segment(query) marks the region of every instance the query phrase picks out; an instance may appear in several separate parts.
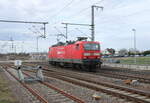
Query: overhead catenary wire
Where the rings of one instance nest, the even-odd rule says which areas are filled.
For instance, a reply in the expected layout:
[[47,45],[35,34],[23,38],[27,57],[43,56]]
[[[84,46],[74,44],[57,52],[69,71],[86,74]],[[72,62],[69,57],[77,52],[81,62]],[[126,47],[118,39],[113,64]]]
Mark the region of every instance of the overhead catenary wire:
[[61,14],[64,9],[65,9],[72,4],[74,0],[71,0],[70,2],[66,4],[63,8],[58,11],[55,15],[51,16],[51,18],[54,18]]
[[[91,5],[91,4],[89,5],[88,6],[88,7],[82,9],[78,12],[74,14],[69,16],[70,17],[65,19],[73,18],[80,15],[82,13],[83,15],[83,12],[88,11],[90,9]],[[105,0],[100,0],[100,1],[93,3],[93,5],[94,5],[104,2],[102,1],[107,1]],[[53,25],[57,24],[63,21],[59,21],[54,23],[53,24]],[[88,13],[88,15],[89,15],[89,14]]]
[[[67,18],[65,19],[73,18],[80,15],[82,13],[89,10],[91,7],[91,5],[92,4],[88,5],[89,6],[82,9],[78,12],[72,15],[71,15]],[[98,4],[106,0],[100,0],[100,1],[93,3],[93,5]],[[58,21],[51,24],[54,25],[55,25],[63,21],[61,20]],[[53,15],[53,17],[54,17],[54,16]]]
[[[92,31],[92,41],[94,41],[94,24],[93,21],[95,20],[93,19],[93,13],[94,12],[92,8],[92,24],[91,25],[88,24],[88,25],[86,24],[86,26],[91,26],[91,31]],[[68,27],[68,24],[71,24],[72,25],[72,23],[62,23],[62,24],[65,24],[66,26],[65,28],[66,28],[66,40],[67,40],[67,27]],[[101,8],[103,9],[103,7],[99,6],[92,5],[92,7]],[[76,24],[76,25],[81,25],[81,24]],[[85,24],[84,25],[85,26]],[[102,1],[102,0],[101,0]],[[74,24],[73,24],[74,25]],[[83,25],[83,24],[82,24]]]
[[[80,16],[78,15],[88,10],[89,9],[91,9],[91,4],[89,5],[88,6],[88,7],[82,9],[78,12],[74,14],[69,16],[69,18],[74,18],[72,17]],[[93,5],[103,2],[105,0],[101,0],[97,2],[92,4],[92,5]]]
[[53,27],[61,34],[63,34],[57,27]]
[[42,33],[33,25],[32,27],[36,30],[37,33],[41,34],[42,37]]
[[91,37],[85,33],[80,30],[79,28],[74,28],[81,33],[86,36],[90,39],[91,39]]

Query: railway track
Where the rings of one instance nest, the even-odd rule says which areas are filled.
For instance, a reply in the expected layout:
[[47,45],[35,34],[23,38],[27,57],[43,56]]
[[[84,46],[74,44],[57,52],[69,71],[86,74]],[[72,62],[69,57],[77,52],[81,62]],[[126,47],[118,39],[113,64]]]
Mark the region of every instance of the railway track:
[[39,95],[41,94],[38,94],[38,92],[31,88],[26,84],[22,82],[20,82],[18,78],[14,75],[7,69],[5,69],[7,72],[8,73],[16,80],[25,88],[34,96],[38,99],[36,100],[38,100],[43,103],[48,103],[48,101],[43,97]]
[[150,103],[150,92],[141,91],[136,89],[124,87],[125,86],[120,86],[108,83],[101,82],[97,81],[90,80],[89,78],[84,78],[78,75],[67,73],[60,72],[52,70],[48,70],[46,73],[46,75],[54,78],[60,79],[64,81],[85,87],[89,88],[90,89],[106,93],[110,95],[111,95],[131,101],[138,103]]
[[[150,103],[150,92],[147,92],[140,90],[135,89],[122,86],[120,86],[108,83],[96,81],[92,80],[88,78],[84,78],[80,75],[78,75],[70,73],[71,71],[67,73],[68,72],[61,72],[53,70],[49,70],[48,68],[43,69],[46,71],[46,75],[54,78],[60,79],[64,81],[70,82],[74,84],[89,88],[89,89],[93,89],[94,90],[103,92],[108,94],[111,95],[121,98],[126,99],[129,101],[133,101],[137,103]],[[118,78],[120,78],[119,76]],[[125,77],[124,79],[126,79]]]
[[[110,69],[106,68],[101,70],[100,71],[95,73],[91,73],[87,72],[90,74],[98,75],[108,77],[120,79],[129,79],[138,80],[139,82],[146,83],[150,83],[150,78],[147,78],[149,73],[145,73],[148,75],[146,76],[143,74],[146,72],[139,73],[141,72],[136,71],[126,70],[116,70],[109,68]],[[30,66],[35,66],[35,64],[27,64]],[[48,68],[47,64],[46,66],[43,64],[40,65],[44,65],[44,67]],[[52,67],[55,68],[60,68],[58,67]],[[109,69],[107,70],[109,71],[105,70],[105,69]],[[132,73],[129,73],[130,72]]]
[[108,67],[103,67],[105,68],[101,69],[101,72],[97,73],[97,74],[101,75],[115,78],[128,79],[128,78],[140,80],[138,81],[145,83],[150,83],[150,71],[139,71],[135,70],[123,69],[119,68],[121,69],[117,69]]
[[94,74],[99,75],[101,75],[102,76],[114,78],[121,79],[125,79],[138,80],[139,82],[146,83],[150,83],[150,78],[142,77],[139,75],[140,76],[135,75],[137,76],[133,75],[125,74],[113,72],[99,72]]
[[109,71],[118,72],[125,73],[136,74],[146,76],[144,75],[149,76],[150,75],[150,71],[148,70],[140,70],[130,69],[124,68],[114,67],[102,66],[104,67],[100,69],[104,71]]
[[[47,88],[45,89],[51,92],[48,92],[48,95],[53,98],[50,99],[55,101],[50,101],[53,103],[53,102],[62,103],[75,103],[73,102],[80,103],[85,103],[83,100],[79,99],[79,98],[67,93],[64,91],[54,86],[49,84],[50,83],[39,81],[39,83],[43,85],[44,86],[46,86],[43,88]],[[20,82],[18,78],[14,75],[7,69],[5,69],[6,71],[18,81],[28,90],[35,96],[43,103],[49,103],[48,101],[41,96],[38,92],[38,90],[34,90],[28,85],[22,82]],[[26,76],[30,76],[30,77],[32,76],[26,73],[25,74]]]
[[[57,91],[57,92],[54,92],[55,95],[59,93],[63,95],[64,95],[63,98],[61,98],[62,100],[59,100],[59,101],[64,102],[66,103],[66,97],[70,98],[71,99],[74,100],[75,102],[77,102],[77,103],[84,103],[84,101],[72,95],[65,92],[66,92],[54,86],[49,84],[49,83],[40,81],[40,83],[54,90]],[[24,72],[25,75],[29,76],[29,77],[33,77],[30,74]],[[68,102],[68,103],[72,103],[72,102]],[[65,101],[63,101],[64,98]],[[59,92],[57,93],[57,92]],[[65,97],[65,96],[67,96]],[[51,95],[52,95],[52,94]],[[61,96],[62,97],[62,96]]]

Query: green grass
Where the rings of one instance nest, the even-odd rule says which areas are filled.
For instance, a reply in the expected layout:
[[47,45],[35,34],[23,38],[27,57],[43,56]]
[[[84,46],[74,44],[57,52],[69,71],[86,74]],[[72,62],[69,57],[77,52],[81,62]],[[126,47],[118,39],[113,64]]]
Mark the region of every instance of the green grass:
[[8,85],[9,85],[7,81],[0,75],[0,103],[17,103],[17,102],[13,96],[11,91],[9,90]]
[[[134,62],[134,57],[122,57],[120,58],[104,58],[104,60],[115,59],[120,60],[120,64],[135,64]],[[136,62],[136,64],[141,65],[150,65],[150,57],[136,57],[137,64]]]
[[[136,63],[140,65],[150,65],[150,57],[136,57]],[[134,57],[128,57],[124,58],[120,58],[120,63],[125,64],[134,64]]]

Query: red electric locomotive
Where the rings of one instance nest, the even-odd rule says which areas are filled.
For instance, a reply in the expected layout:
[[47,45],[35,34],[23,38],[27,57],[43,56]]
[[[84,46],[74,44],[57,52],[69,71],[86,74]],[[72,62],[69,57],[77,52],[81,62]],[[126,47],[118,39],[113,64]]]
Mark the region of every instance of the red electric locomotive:
[[79,40],[75,42],[61,43],[56,44],[58,45],[53,45],[53,46],[49,48],[48,59],[49,57],[49,63],[53,65],[58,65],[62,66],[69,65],[83,69],[88,69],[90,71],[95,71],[97,67],[101,65],[100,54],[101,53],[100,48],[100,44],[99,42],[89,41],[85,40],[85,38],[81,38],[81,37],[77,39]]

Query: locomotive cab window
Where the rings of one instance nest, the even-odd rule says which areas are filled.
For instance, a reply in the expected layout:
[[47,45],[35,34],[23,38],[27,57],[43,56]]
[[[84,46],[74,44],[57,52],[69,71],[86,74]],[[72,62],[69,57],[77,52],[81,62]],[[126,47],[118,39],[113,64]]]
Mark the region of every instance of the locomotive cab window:
[[76,44],[76,50],[79,50],[79,44]]
[[95,43],[86,43],[88,44],[84,44],[84,49],[87,50],[100,50],[100,45]]

